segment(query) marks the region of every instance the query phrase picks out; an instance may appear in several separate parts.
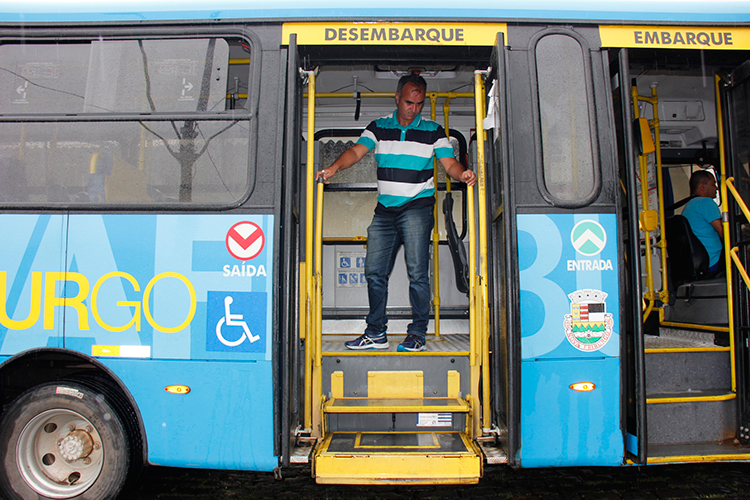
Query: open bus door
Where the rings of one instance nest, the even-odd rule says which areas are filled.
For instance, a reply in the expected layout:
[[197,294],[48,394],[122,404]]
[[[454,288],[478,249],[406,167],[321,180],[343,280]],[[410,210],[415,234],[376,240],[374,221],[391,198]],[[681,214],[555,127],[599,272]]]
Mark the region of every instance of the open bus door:
[[[483,471],[483,451],[493,447],[497,451],[489,462],[506,462],[505,455],[496,449],[504,434],[494,423],[504,424],[506,409],[492,411],[493,385],[506,376],[505,347],[493,347],[497,329],[490,327],[488,266],[491,261],[487,215],[494,214],[500,236],[491,243],[504,250],[504,222],[500,195],[488,206],[486,180],[460,193],[466,216],[469,239],[471,299],[446,291],[432,306],[440,305],[451,331],[429,330],[425,352],[401,352],[396,348],[403,336],[410,309],[405,311],[398,293],[389,294],[392,317],[387,330],[391,345],[379,350],[348,350],[343,343],[361,334],[368,299],[363,277],[352,272],[363,268],[365,235],[374,205],[365,213],[348,202],[368,196],[375,201],[375,169],[365,166],[374,160],[364,157],[358,166],[337,175],[327,184],[314,184],[315,169],[330,165],[349,139],[344,127],[363,128],[359,115],[377,117],[392,113],[395,73],[423,64],[441,76],[432,84],[439,90],[428,93],[431,100],[450,100],[461,112],[443,112],[452,118],[450,129],[456,128],[465,138],[470,130],[484,131],[487,66],[504,68],[504,63],[487,63],[494,43],[484,43],[475,53],[465,47],[438,51],[427,60],[420,48],[404,45],[389,49],[363,47],[352,57],[341,57],[345,47],[306,46],[303,33],[298,42],[307,68],[320,67],[315,71],[304,71],[307,117],[302,127],[309,140],[322,138],[307,148],[308,165],[301,177],[304,185],[304,255],[300,255],[300,336],[304,336],[304,390],[299,400],[304,400],[304,432],[317,444],[310,458],[314,477],[320,483],[476,483]],[[451,284],[451,257],[440,251],[440,277]],[[477,141],[477,176],[485,177],[485,140]],[[408,289],[405,268],[390,275],[394,290]],[[357,101],[352,118],[341,115],[339,96]],[[339,91],[352,81],[355,92]],[[497,117],[498,99],[490,105]],[[333,134],[334,140],[324,140],[323,132]],[[475,91],[459,92],[450,89],[471,88]],[[493,42],[500,28],[493,28]],[[330,209],[345,205],[346,211]],[[494,58],[501,61],[502,50]],[[490,366],[497,366],[493,377]]]
[[[697,170],[714,172],[722,187],[719,213],[723,213],[724,248],[745,257],[741,239],[744,221],[739,195],[747,193],[746,179],[748,117],[747,86],[748,65],[741,51],[676,51],[671,48],[639,46],[635,41],[611,39],[610,66],[617,119],[622,189],[625,194],[621,215],[626,226],[626,268],[622,309],[627,312],[624,379],[628,460],[637,464],[732,460],[745,459],[748,422],[747,368],[748,342],[743,309],[747,309],[746,287],[733,264],[719,266],[723,272],[709,275],[707,254],[702,268],[693,262],[694,248],[704,249],[686,241],[684,236],[693,236],[680,211],[691,198],[690,178]],[[603,38],[611,36],[609,29],[602,28]],[[734,184],[738,185],[737,196],[731,194]]]
[[747,237],[750,218],[746,205],[750,196],[750,60],[740,65],[718,83],[722,93],[721,105],[726,111],[724,118],[724,151],[723,158],[726,163],[726,179],[722,179],[721,194],[724,210],[725,249],[729,249],[727,267],[728,290],[730,294],[729,308],[730,334],[734,337],[736,353],[737,430],[736,437],[744,445],[750,444],[750,296],[746,282],[750,241]]
[[491,260],[489,268],[489,281],[492,333],[490,338],[491,400],[491,420],[497,428],[491,430],[495,433],[497,455],[491,454],[488,447],[482,447],[489,464],[495,461],[515,465],[515,456],[519,445],[517,433],[513,434],[509,430],[519,428],[515,423],[518,415],[516,391],[520,384],[520,375],[518,354],[513,348],[510,332],[514,331],[514,316],[510,313],[509,301],[513,294],[513,275],[507,263],[514,262],[507,207],[511,206],[511,193],[509,189],[509,166],[507,105],[508,99],[506,75],[506,53],[509,49],[505,42],[504,33],[498,33],[490,62],[490,70],[485,81],[485,86],[488,92],[486,127],[487,131],[486,164],[488,165],[486,182]]
[[[627,284],[623,302],[626,312],[624,316],[626,323],[625,329],[632,334],[624,336],[625,354],[623,358],[626,397],[625,402],[626,426],[626,451],[636,464],[645,464],[647,453],[647,432],[643,329],[641,301],[634,299],[642,296],[640,251],[638,247],[640,239],[638,224],[628,224],[627,241],[631,242],[627,250],[629,266],[625,280]],[[638,205],[636,200],[637,164],[636,150],[643,150],[642,145],[635,142],[644,138],[634,138],[634,129],[628,125],[633,123],[633,114],[629,91],[631,87],[629,66],[628,49],[620,49],[615,64],[611,64],[611,71],[616,72],[617,92],[621,107],[616,112],[622,116],[621,125],[624,142],[624,156],[627,181],[625,189],[629,195],[626,208],[628,220],[639,220]]]
[[[310,446],[299,446],[300,433],[294,431],[304,426],[300,397],[301,390],[299,386],[301,359],[299,336],[299,324],[295,313],[299,308],[299,268],[297,264],[300,260],[299,249],[301,217],[304,213],[302,206],[304,184],[299,173],[302,160],[300,139],[302,135],[302,80],[298,70],[300,63],[295,34],[291,34],[287,51],[287,80],[285,108],[279,111],[285,115],[283,168],[281,173],[283,182],[282,227],[280,239],[284,244],[279,245],[280,280],[284,291],[281,295],[280,321],[279,364],[276,368],[281,390],[279,390],[281,410],[276,412],[280,417],[278,436],[281,441],[281,466],[285,467],[298,459],[306,462]],[[298,452],[294,457],[292,450]]]

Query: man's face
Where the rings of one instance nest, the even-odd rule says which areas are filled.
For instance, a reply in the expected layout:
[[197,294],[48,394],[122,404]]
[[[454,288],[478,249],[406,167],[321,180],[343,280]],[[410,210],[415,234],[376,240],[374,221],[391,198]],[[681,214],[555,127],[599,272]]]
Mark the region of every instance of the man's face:
[[702,192],[699,194],[703,197],[712,198],[712,199],[716,197],[717,189],[718,191],[717,185],[715,180],[713,178],[701,184]]
[[424,104],[425,98],[425,93],[422,88],[410,82],[405,84],[400,93],[396,93],[397,113],[397,121],[403,126],[407,126],[420,114]]

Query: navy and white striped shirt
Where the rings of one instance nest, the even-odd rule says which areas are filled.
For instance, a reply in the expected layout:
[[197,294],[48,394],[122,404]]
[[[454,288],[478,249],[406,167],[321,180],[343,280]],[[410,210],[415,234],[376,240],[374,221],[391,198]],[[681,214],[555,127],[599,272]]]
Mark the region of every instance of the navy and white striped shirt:
[[433,174],[433,155],[438,159],[453,156],[453,148],[442,126],[435,122],[418,116],[406,127],[399,125],[395,110],[392,115],[379,118],[369,124],[357,142],[374,151],[375,158],[378,163],[378,206],[375,213],[397,213],[404,209],[419,206],[428,206],[434,202],[435,188]]

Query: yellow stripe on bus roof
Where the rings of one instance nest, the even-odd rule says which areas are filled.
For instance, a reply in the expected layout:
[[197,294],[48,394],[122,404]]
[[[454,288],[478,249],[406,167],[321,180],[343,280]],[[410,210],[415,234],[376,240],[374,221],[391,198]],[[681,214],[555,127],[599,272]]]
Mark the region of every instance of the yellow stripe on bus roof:
[[599,30],[602,47],[649,48],[722,50],[745,50],[750,49],[750,28],[726,27],[675,26],[600,26]]
[[427,45],[450,46],[493,46],[496,42],[497,33],[503,32],[507,45],[507,25],[503,23],[462,23],[416,22],[405,23],[395,22],[323,22],[321,23],[284,23],[283,28],[283,43],[288,43],[290,34],[297,33],[297,45]]

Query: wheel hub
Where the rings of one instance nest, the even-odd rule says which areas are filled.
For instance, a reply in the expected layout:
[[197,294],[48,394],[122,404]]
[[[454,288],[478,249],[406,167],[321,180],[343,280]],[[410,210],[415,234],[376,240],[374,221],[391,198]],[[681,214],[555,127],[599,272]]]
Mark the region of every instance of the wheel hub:
[[76,429],[63,438],[58,443],[58,448],[63,458],[69,462],[88,457],[91,453],[93,449],[93,439],[89,433],[81,429]]

